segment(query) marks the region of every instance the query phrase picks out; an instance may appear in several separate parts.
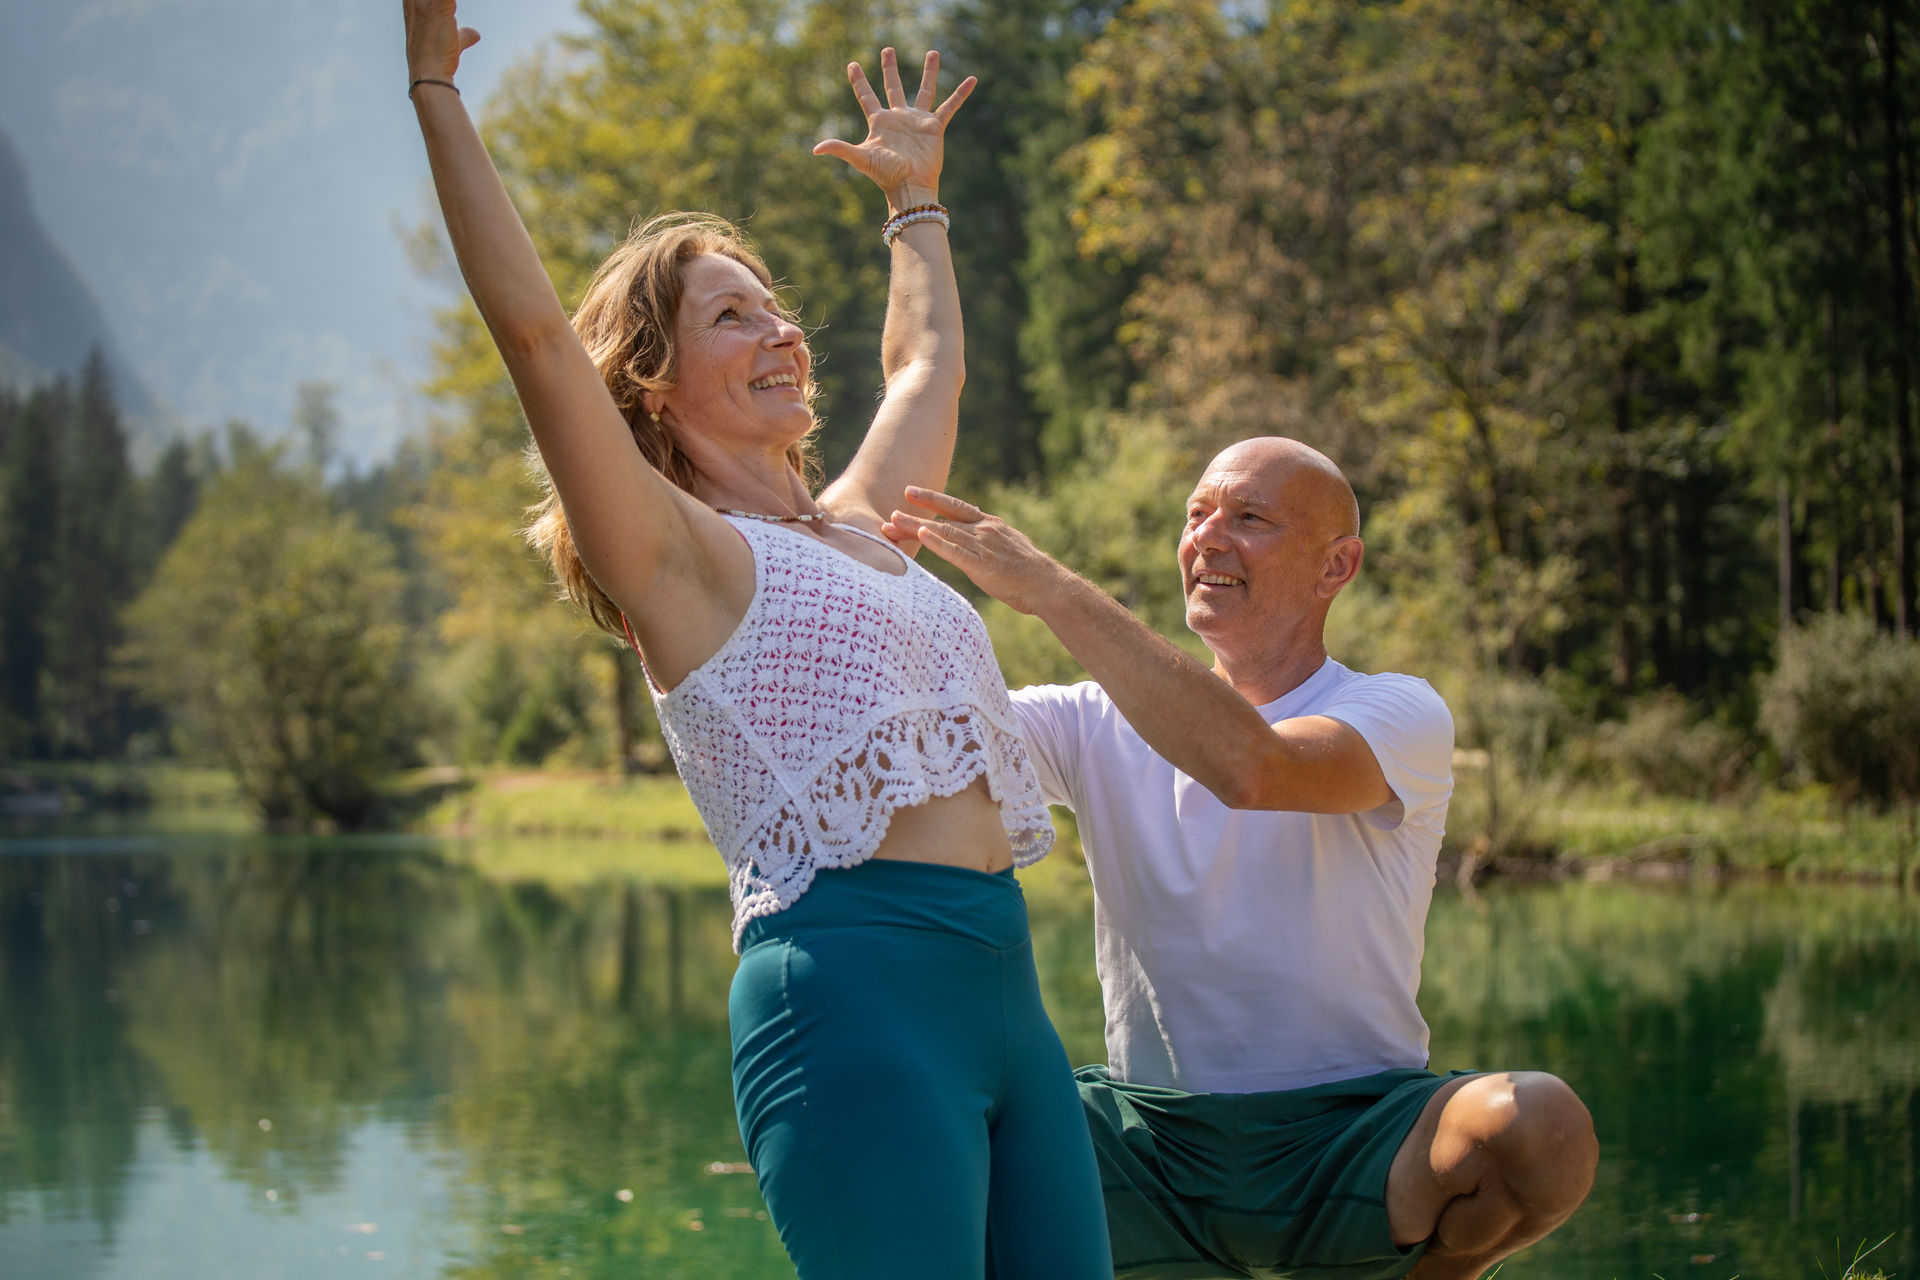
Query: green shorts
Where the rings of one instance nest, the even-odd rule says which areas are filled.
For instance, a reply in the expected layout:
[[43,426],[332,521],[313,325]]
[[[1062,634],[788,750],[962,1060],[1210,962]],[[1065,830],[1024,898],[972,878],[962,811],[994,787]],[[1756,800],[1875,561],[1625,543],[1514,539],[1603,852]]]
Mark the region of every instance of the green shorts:
[[1117,1276],[1129,1280],[1243,1276],[1300,1280],[1390,1280],[1410,1272],[1426,1248],[1424,1242],[1402,1250],[1391,1241],[1384,1202],[1387,1177],[1398,1148],[1435,1091],[1464,1071],[1441,1076],[1422,1070],[1399,1070],[1297,1090],[1242,1094],[1190,1094],[1178,1090],[1114,1082],[1103,1065],[1075,1072],[1099,1162]]

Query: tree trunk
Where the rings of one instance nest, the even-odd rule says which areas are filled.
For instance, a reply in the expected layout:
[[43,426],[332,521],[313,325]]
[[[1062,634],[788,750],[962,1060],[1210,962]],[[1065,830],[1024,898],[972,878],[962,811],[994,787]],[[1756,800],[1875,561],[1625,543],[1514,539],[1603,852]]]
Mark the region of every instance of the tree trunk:
[[[1824,322],[1827,355],[1825,388],[1826,410],[1826,436],[1829,453],[1828,469],[1833,494],[1846,493],[1850,486],[1850,474],[1841,426],[1840,357],[1837,334],[1837,298],[1829,289],[1825,295]],[[1830,518],[1830,549],[1826,590],[1826,613],[1840,612],[1842,594],[1843,539],[1845,532],[1845,508],[1835,501]]]
[[1780,635],[1784,637],[1794,625],[1797,613],[1796,589],[1799,578],[1790,481],[1783,475],[1776,481],[1776,506],[1779,604],[1778,625]]
[[1916,614],[1915,533],[1913,517],[1915,460],[1913,439],[1912,364],[1914,346],[1913,285],[1907,254],[1908,199],[1901,134],[1904,117],[1898,78],[1898,30],[1891,3],[1880,4],[1880,32],[1882,143],[1892,338],[1890,352],[1893,381],[1892,516],[1893,612],[1896,633],[1904,638],[1913,635],[1920,618]]
[[637,750],[638,734],[638,720],[636,708],[637,692],[633,675],[633,665],[636,660],[625,648],[609,649],[615,671],[617,755],[623,773],[630,776],[638,771],[639,763]]
[[1632,694],[1639,660],[1633,589],[1637,577],[1633,542],[1631,484],[1623,465],[1615,463],[1609,486],[1612,555],[1616,585],[1613,631],[1612,678],[1616,689],[1623,694]]
[[1665,482],[1657,476],[1647,476],[1643,505],[1647,531],[1646,548],[1649,630],[1648,645],[1658,687],[1675,687],[1677,680],[1671,597],[1670,520]]
[[[1612,672],[1614,685],[1623,694],[1633,693],[1640,661],[1637,601],[1634,593],[1638,580],[1634,531],[1639,506],[1637,477],[1627,463],[1635,422],[1635,402],[1640,376],[1638,344],[1629,339],[1620,355],[1611,396],[1614,422],[1613,457],[1608,480],[1612,552],[1616,585]],[[1623,254],[1616,272],[1617,300],[1623,319],[1642,311],[1645,299],[1637,277],[1637,255],[1630,250]]]

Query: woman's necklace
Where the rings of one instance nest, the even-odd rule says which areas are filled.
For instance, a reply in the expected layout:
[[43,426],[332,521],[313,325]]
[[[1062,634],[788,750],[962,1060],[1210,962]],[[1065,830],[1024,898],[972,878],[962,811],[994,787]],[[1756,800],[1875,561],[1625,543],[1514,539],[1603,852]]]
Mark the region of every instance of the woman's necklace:
[[736,509],[716,508],[718,514],[770,523],[787,523],[798,524],[811,528],[818,528],[828,522],[830,517],[826,512],[796,515],[773,515]]

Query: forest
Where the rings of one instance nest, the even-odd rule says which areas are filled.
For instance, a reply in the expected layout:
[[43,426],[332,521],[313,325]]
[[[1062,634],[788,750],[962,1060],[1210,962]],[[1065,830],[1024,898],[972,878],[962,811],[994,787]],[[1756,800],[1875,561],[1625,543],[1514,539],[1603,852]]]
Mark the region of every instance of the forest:
[[[1334,611],[1328,647],[1348,665],[1425,675],[1454,707],[1465,767],[1521,785],[1543,778],[1737,803],[1787,789],[1912,814],[1920,776],[1920,111],[1915,108],[1920,9],[1910,0],[1266,0],[950,0],[582,0],[587,33],[514,70],[487,107],[482,131],[565,301],[638,218],[704,208],[744,222],[800,308],[818,357],[826,473],[847,459],[872,410],[885,286],[878,193],[809,150],[823,136],[860,136],[840,68],[886,43],[942,49],[946,76],[982,82],[951,130],[942,188],[967,316],[968,371],[953,489],[997,512],[1186,645],[1173,553],[1185,492],[1215,449],[1250,434],[1294,435],[1338,461],[1361,495],[1367,567]],[[225,765],[267,822],[379,825],[395,775],[420,765],[662,769],[638,662],[563,606],[518,531],[532,502],[525,421],[434,227],[411,236],[421,270],[446,282],[426,429],[371,471],[333,456],[338,420],[324,385],[306,387],[287,424],[234,424],[171,444],[148,469],[133,468],[105,367],[0,399],[0,760],[202,760]],[[982,602],[1009,683],[1077,678],[1075,668],[1032,620]]]

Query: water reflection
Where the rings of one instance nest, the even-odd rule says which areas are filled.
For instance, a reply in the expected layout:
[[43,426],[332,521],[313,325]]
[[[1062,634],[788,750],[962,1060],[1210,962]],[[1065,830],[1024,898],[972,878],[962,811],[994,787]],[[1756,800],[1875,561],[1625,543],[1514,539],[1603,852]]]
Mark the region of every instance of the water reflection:
[[[25,1276],[381,1275],[762,1277],[789,1274],[734,1135],[726,1069],[727,901],[697,852],[314,842],[0,851],[0,1273]],[[1837,1275],[1856,1241],[1894,1234],[1874,1261],[1906,1275],[1915,1267],[1920,1066],[1920,928],[1913,902],[1885,891],[1575,885],[1439,900],[1432,916],[1422,1002],[1433,1025],[1435,1066],[1534,1065],[1559,1070],[1591,1101],[1604,1145],[1600,1187],[1569,1229],[1509,1265],[1503,1276]],[[1085,881],[1056,871],[1028,881],[1045,992],[1075,1061],[1101,1054]]]
[[1890,1273],[1912,1274],[1920,1212],[1915,1094],[1920,1084],[1920,918],[1913,901],[1886,890],[1742,885],[1723,889],[1568,885],[1501,894],[1478,906],[1447,897],[1435,905],[1423,993],[1437,1066],[1518,1063],[1553,1067],[1576,1085],[1594,1112],[1602,1143],[1600,1180],[1590,1204],[1564,1231],[1510,1263],[1502,1275],[1732,1276],[1840,1275],[1858,1245],[1893,1236],[1872,1259]]

